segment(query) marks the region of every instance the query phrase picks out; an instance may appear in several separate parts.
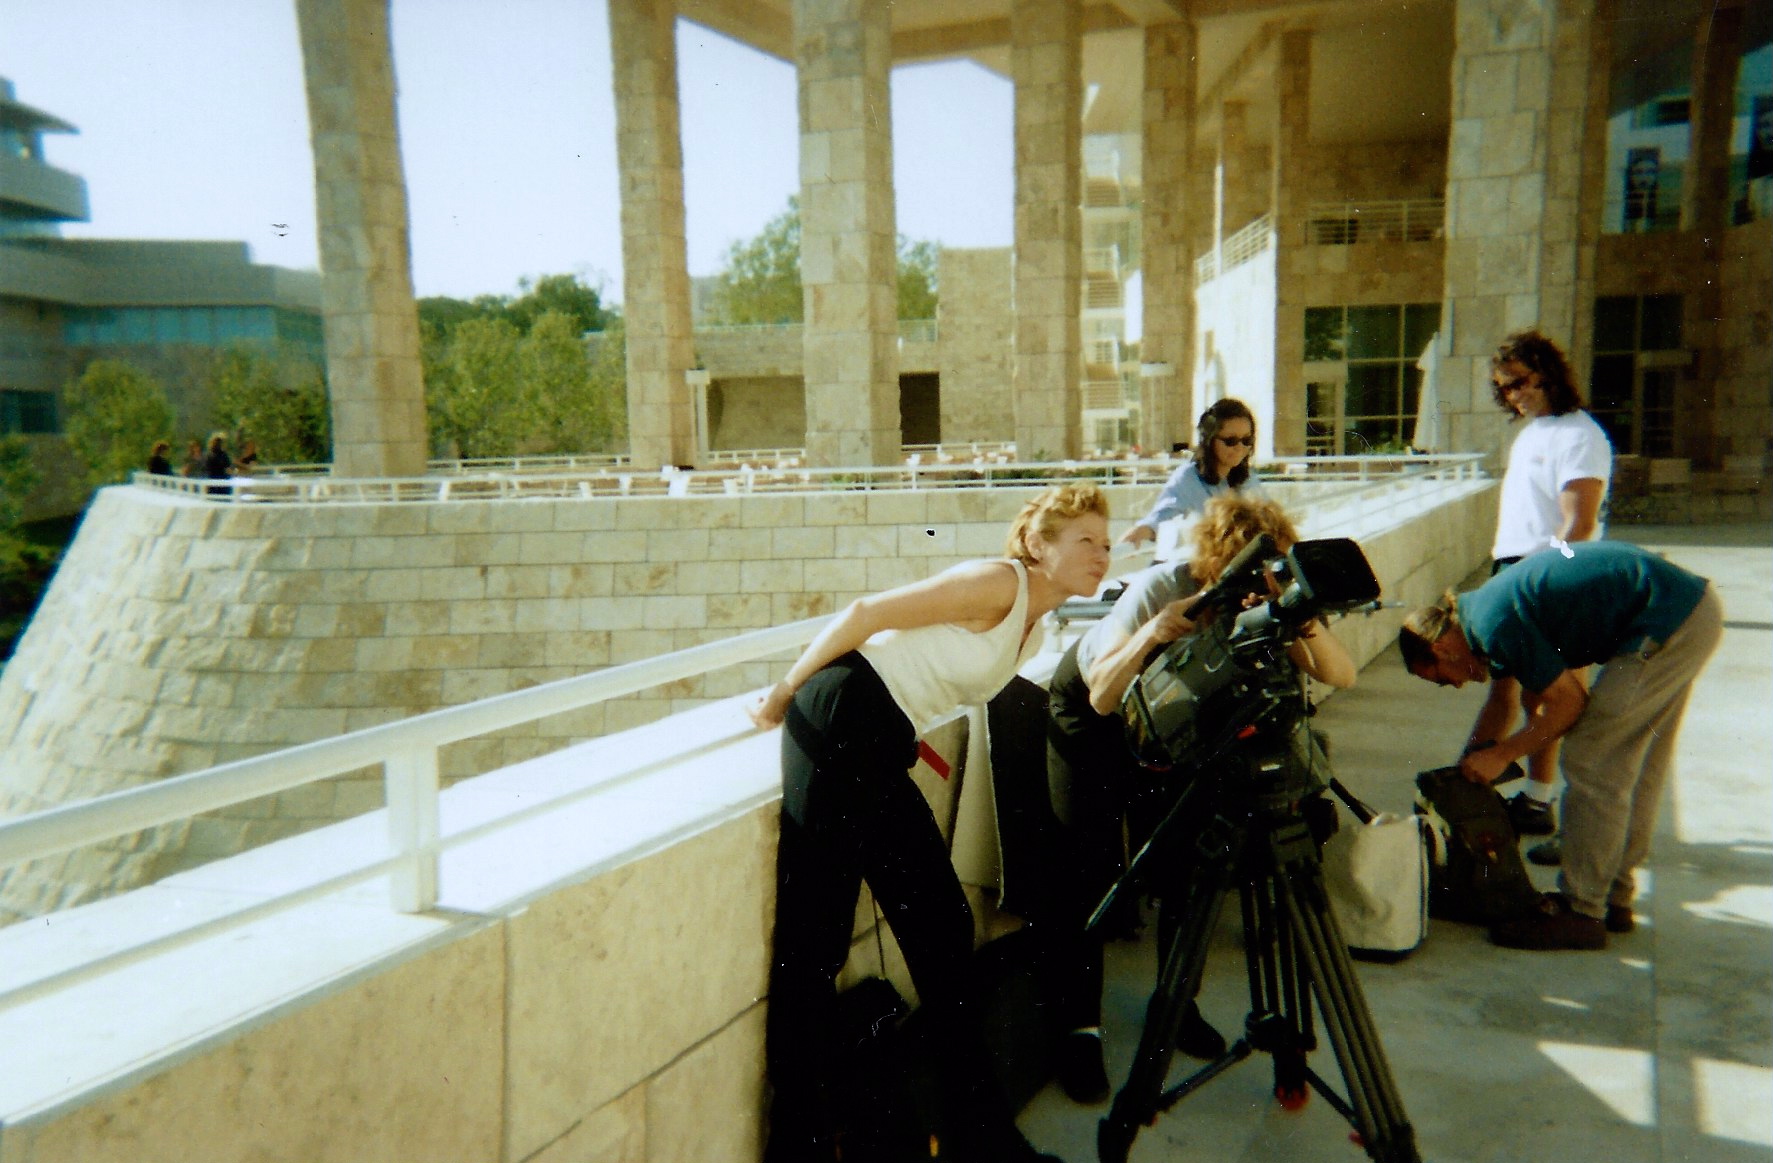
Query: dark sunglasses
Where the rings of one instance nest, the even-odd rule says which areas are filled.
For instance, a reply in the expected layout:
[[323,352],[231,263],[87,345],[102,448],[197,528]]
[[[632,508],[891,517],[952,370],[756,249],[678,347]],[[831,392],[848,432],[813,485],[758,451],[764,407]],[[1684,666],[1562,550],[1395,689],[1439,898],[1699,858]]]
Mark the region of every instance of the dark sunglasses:
[[1506,395],[1527,386],[1532,374],[1528,373],[1514,378],[1504,383],[1497,385],[1497,389],[1501,394]]
[[1246,446],[1253,447],[1254,441],[1254,436],[1238,437],[1228,437],[1223,435],[1214,437],[1217,441],[1228,446]]

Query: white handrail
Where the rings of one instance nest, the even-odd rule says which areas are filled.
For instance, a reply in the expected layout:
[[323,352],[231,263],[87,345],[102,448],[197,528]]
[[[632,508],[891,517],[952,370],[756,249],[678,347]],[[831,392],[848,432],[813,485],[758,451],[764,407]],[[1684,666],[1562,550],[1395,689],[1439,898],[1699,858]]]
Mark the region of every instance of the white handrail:
[[[930,457],[918,451],[916,463],[882,466],[817,467],[777,463],[743,464],[696,470],[598,470],[581,472],[494,472],[391,478],[348,478],[319,475],[282,478],[247,477],[218,481],[135,473],[132,483],[211,503],[319,504],[323,503],[474,502],[544,498],[602,499],[637,496],[740,495],[765,492],[878,491],[1023,487],[1069,477],[1135,486],[1164,480],[1176,464],[1166,457],[1029,462],[1016,460],[1009,446],[942,446]],[[1477,453],[1446,453],[1265,459],[1257,468],[1262,475],[1369,478],[1374,472],[1428,473],[1475,467],[1483,457]]]
[[[598,784],[544,799],[443,836],[440,827],[439,747],[515,727],[719,668],[799,650],[830,618],[807,619],[366,729],[0,822],[0,868],[76,849],[364,768],[381,765],[387,792],[388,844],[381,852],[354,856],[314,882],[48,973],[0,991],[0,1004],[10,1005],[173,947],[387,874],[391,908],[402,913],[422,912],[437,905],[442,853],[602,790]],[[1281,473],[1272,483],[1311,481],[1345,485],[1307,500],[1301,526],[1313,535],[1371,536],[1485,477],[1476,454],[1438,457],[1343,457],[1284,462],[1267,467],[1325,468],[1331,471]],[[717,739],[703,739],[694,747],[651,758],[622,772],[622,783],[749,736],[754,730],[735,716],[733,728]],[[1386,460],[1415,469],[1368,480],[1373,462]],[[978,712],[963,708],[942,721]]]
[[[828,619],[826,615],[740,635],[680,651],[420,715],[78,802],[0,823],[0,868],[119,837],[366,767],[395,763],[401,807],[413,816],[393,825],[413,850],[435,841],[435,823],[416,818],[422,812],[435,813],[435,773],[425,771],[423,755],[434,765],[437,747],[523,724],[724,667],[803,647]],[[420,804],[429,786],[430,807]],[[390,812],[395,813],[395,795],[390,795]]]

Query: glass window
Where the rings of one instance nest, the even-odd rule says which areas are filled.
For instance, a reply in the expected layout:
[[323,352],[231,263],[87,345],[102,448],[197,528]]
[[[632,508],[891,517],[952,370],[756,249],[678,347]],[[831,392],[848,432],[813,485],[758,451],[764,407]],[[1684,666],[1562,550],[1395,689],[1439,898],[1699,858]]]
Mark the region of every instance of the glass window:
[[1312,455],[1399,450],[1413,434],[1422,375],[1415,365],[1440,325],[1439,303],[1307,308],[1305,315],[1305,360],[1317,367],[1307,374],[1323,375],[1322,363],[1342,363],[1342,379],[1307,380],[1306,453]]
[[1632,397],[1632,380],[1636,361],[1632,355],[1603,355],[1594,357],[1590,391],[1594,412],[1630,408]]
[[1635,349],[1636,298],[1631,297],[1598,297],[1595,301],[1595,329],[1594,350],[1604,352],[1630,351]]
[[1404,309],[1404,342],[1401,355],[1418,359],[1440,327],[1440,303],[1406,305]]
[[1589,369],[1591,412],[1609,435],[1617,452],[1653,456],[1673,456],[1676,446],[1676,402],[1681,375],[1665,361],[1645,361],[1639,353],[1677,351],[1681,348],[1683,299],[1678,295],[1620,296],[1595,300],[1595,352]]
[[0,434],[52,434],[60,431],[55,398],[52,393],[7,389],[0,392]]
[[152,313],[155,342],[165,344],[182,343],[184,339],[182,312],[177,308],[155,308]]
[[1645,296],[1642,301],[1641,327],[1637,349],[1645,351],[1673,350],[1681,347],[1682,323],[1682,297],[1678,295]]
[[1401,312],[1397,304],[1373,307],[1351,307],[1347,308],[1348,356],[1349,360],[1371,358],[1397,358],[1401,350]]
[[1309,362],[1344,359],[1346,347],[1343,319],[1343,309],[1339,307],[1307,308],[1305,314],[1305,360]]
[[1349,365],[1344,412],[1348,417],[1397,416],[1400,402],[1399,383],[1399,364],[1394,362],[1367,364],[1353,364]]
[[185,308],[184,315],[184,335],[188,342],[208,345],[214,343],[214,329],[211,309],[204,307]]

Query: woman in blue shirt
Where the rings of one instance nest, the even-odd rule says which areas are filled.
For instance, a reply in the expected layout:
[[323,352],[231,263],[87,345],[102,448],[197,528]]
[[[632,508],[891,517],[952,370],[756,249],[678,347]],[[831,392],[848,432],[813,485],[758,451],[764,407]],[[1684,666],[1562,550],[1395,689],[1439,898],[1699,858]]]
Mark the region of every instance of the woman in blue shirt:
[[1191,460],[1171,475],[1150,511],[1121,536],[1120,541],[1136,545],[1155,538],[1158,526],[1167,519],[1200,511],[1209,497],[1233,490],[1260,490],[1251,477],[1249,463],[1255,443],[1255,418],[1246,404],[1234,398],[1219,399],[1202,414],[1198,422],[1198,437]]

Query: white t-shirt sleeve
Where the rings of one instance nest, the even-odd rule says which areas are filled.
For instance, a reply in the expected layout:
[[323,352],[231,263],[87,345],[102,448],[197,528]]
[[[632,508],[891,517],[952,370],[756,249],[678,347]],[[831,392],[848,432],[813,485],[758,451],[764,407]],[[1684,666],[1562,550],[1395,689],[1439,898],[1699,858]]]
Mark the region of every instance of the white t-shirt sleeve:
[[1585,479],[1598,479],[1605,483],[1611,477],[1613,454],[1609,441],[1600,426],[1584,413],[1578,413],[1582,422],[1571,424],[1563,434],[1556,467],[1556,486],[1560,491],[1576,480]]

